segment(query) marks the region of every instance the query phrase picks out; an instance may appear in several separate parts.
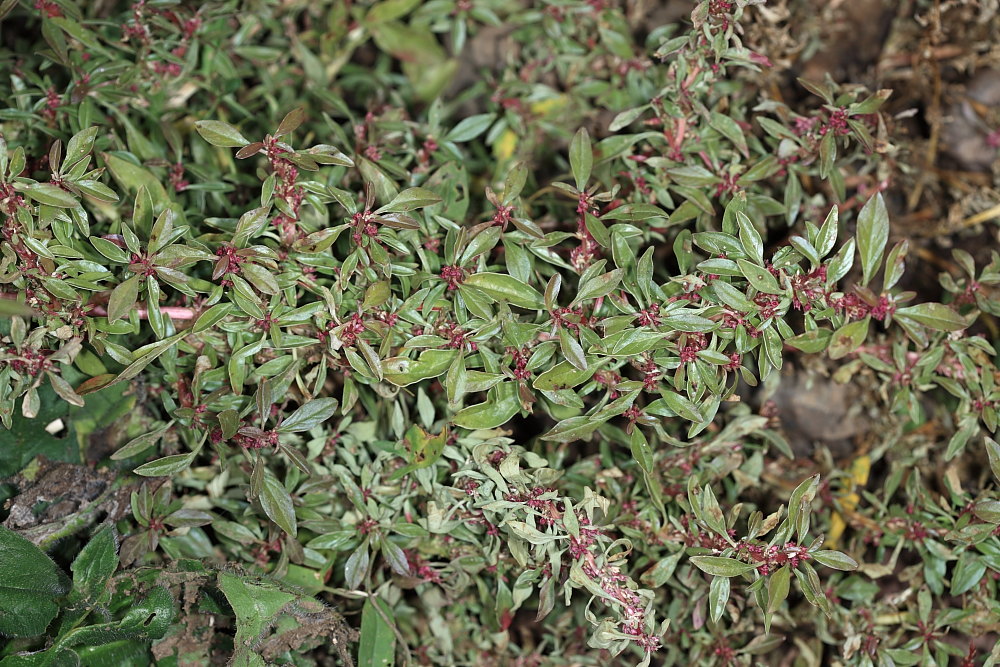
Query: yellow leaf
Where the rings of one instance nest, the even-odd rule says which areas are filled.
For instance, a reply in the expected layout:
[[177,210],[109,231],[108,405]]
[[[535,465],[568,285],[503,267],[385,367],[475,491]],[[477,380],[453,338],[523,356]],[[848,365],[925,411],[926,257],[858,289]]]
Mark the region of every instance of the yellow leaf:
[[494,144],[493,148],[496,157],[501,160],[506,160],[512,157],[518,142],[518,137],[512,130],[506,129],[500,136]]

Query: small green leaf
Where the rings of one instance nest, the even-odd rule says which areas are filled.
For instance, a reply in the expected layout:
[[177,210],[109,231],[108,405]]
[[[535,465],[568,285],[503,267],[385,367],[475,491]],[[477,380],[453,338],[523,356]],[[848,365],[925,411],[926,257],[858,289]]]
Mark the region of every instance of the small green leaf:
[[461,427],[473,430],[496,428],[508,422],[520,409],[520,403],[510,383],[506,383],[490,390],[486,402],[467,407],[459,411],[452,419],[453,423]]
[[338,400],[334,398],[318,398],[309,401],[298,408],[290,415],[275,429],[279,432],[286,433],[306,431],[320,425],[334,415],[338,406]]
[[268,517],[284,531],[294,537],[297,532],[297,523],[292,498],[283,484],[268,471],[265,471],[259,498],[261,506]]
[[543,296],[535,289],[507,274],[484,272],[474,274],[465,279],[465,284],[481,289],[494,299],[506,301],[513,305],[528,309],[541,310],[544,306]]
[[241,147],[250,143],[236,128],[224,122],[209,120],[195,122],[195,127],[199,134],[210,144],[221,147]]
[[911,319],[929,328],[942,331],[957,331],[967,328],[969,324],[964,317],[948,306],[938,303],[922,303],[912,306],[899,308],[895,311],[896,315]]
[[584,415],[565,419],[556,424],[551,430],[541,437],[542,440],[565,443],[587,438],[607,420],[598,419],[591,416]]
[[718,622],[725,610],[730,594],[731,586],[729,578],[720,576],[712,579],[710,586],[708,601],[709,603],[709,611],[713,622]]
[[599,298],[608,294],[618,287],[624,274],[624,270],[620,268],[594,277],[588,280],[582,285],[576,297],[573,302],[573,305],[586,301]]
[[590,177],[593,164],[593,151],[588,131],[584,128],[580,128],[574,136],[570,146],[570,162],[571,170],[578,190],[583,192]]
[[867,285],[879,268],[888,239],[890,224],[887,210],[881,193],[877,193],[874,197],[870,198],[859,213],[857,227],[857,242],[861,258],[863,275],[862,285]]
[[133,276],[116,286],[109,298],[107,308],[107,314],[108,322],[112,323],[127,316],[133,308],[138,297],[141,276],[137,275]]
[[25,189],[25,193],[32,199],[42,204],[62,208],[74,208],[78,206],[79,202],[71,193],[64,190],[55,185],[44,183],[36,183],[29,186]]
[[755,569],[757,565],[745,563],[738,560],[731,558],[715,556],[692,556],[690,559],[694,565],[703,571],[713,576],[730,577],[742,575]]
[[1000,482],[1000,444],[988,436],[985,439],[985,444],[987,451],[989,463],[992,471],[996,479]]
[[407,386],[426,379],[436,378],[445,373],[459,352],[453,349],[429,349],[423,351],[416,360],[405,357],[394,357],[385,359],[381,361],[383,376],[385,380],[397,386]]
[[675,392],[666,391],[662,393],[662,399],[667,406],[672,411],[683,418],[695,423],[700,423],[706,420],[696,405],[690,399]]
[[149,477],[155,477],[170,476],[188,468],[193,461],[196,453],[192,452],[187,454],[180,454],[172,455],[155,460],[137,467],[133,472],[139,475]]
[[569,333],[565,327],[559,327],[559,333],[560,349],[569,363],[581,371],[586,371],[588,367],[587,360],[582,347],[578,341]]
[[767,584],[768,600],[767,612],[765,615],[765,632],[770,632],[771,618],[788,596],[790,585],[791,569],[789,565],[785,565],[775,572],[769,575]]
[[867,337],[870,317],[845,324],[832,334],[828,348],[830,359],[840,359],[857,349]]
[[386,205],[375,211],[375,215],[392,212],[406,212],[432,205],[443,200],[439,195],[427,189],[419,187],[415,187],[404,190],[397,195]]
[[828,567],[839,570],[846,571],[853,571],[858,568],[858,564],[854,559],[840,551],[828,550],[821,550],[811,554],[816,561]]
[[784,293],[774,276],[766,269],[741,258],[736,260],[741,271],[750,283],[757,291],[769,294],[780,295]]
[[468,117],[459,122],[445,137],[445,141],[449,141],[459,143],[470,141],[484,132],[493,122],[495,118],[495,114],[487,113]]

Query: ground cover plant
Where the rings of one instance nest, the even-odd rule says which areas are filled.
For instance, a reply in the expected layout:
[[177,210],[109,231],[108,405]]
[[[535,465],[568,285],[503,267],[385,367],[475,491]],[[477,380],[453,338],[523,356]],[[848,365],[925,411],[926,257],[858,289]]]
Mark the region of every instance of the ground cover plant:
[[[914,2],[859,18],[857,3],[731,2],[496,1],[242,2],[1,2],[0,183],[0,665],[392,665],[994,665],[1000,658],[1000,459],[996,349],[1000,261],[990,223],[1000,217],[1000,118],[988,101],[1000,19],[989,3]],[[894,36],[880,53],[837,64],[837,20]]]

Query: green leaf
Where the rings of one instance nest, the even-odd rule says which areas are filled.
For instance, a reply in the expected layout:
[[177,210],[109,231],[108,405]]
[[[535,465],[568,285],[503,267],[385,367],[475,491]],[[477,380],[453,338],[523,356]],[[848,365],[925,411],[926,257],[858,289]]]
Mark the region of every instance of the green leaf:
[[840,551],[828,550],[820,550],[811,554],[814,559],[821,564],[834,569],[845,571],[853,571],[858,568],[858,564],[854,559]]
[[784,294],[784,290],[780,288],[776,279],[767,269],[741,258],[736,260],[741,271],[750,283],[757,291],[769,294],[779,295]]
[[194,459],[196,452],[192,452],[187,454],[179,454],[167,456],[142,465],[132,471],[139,475],[149,477],[155,477],[170,476],[188,468]]
[[768,600],[767,612],[765,615],[765,632],[770,632],[771,618],[787,597],[789,592],[790,585],[791,569],[789,565],[785,565],[775,572],[769,575],[767,584]]
[[661,398],[670,410],[683,418],[695,423],[700,423],[706,420],[696,405],[690,399],[675,392],[666,391],[662,393]]
[[50,558],[36,546],[13,531],[0,525],[0,635],[18,637],[42,635],[59,610],[55,600],[69,592],[69,580]]
[[250,143],[236,128],[224,122],[209,120],[195,122],[195,127],[199,134],[210,144],[221,147],[241,147]]
[[106,239],[98,237],[90,237],[90,242],[103,256],[112,261],[120,263],[128,263],[131,261],[128,253],[116,244]]
[[466,279],[464,284],[479,288],[495,299],[506,301],[513,305],[528,309],[541,310],[544,306],[543,296],[535,289],[507,274],[484,272],[473,274]]
[[888,239],[890,223],[887,210],[881,193],[877,193],[874,197],[870,198],[859,214],[857,226],[857,241],[861,259],[863,275],[862,285],[867,285],[879,268]]
[[429,349],[423,351],[416,360],[405,357],[393,357],[382,360],[381,364],[384,379],[397,386],[407,386],[426,379],[436,378],[445,373],[459,352],[453,349],[442,350],[438,349]]
[[137,299],[140,282],[142,277],[138,275],[133,276],[116,286],[109,298],[107,306],[107,314],[108,322],[112,323],[120,319],[125,318],[135,305]]
[[222,572],[219,576],[219,586],[236,615],[236,633],[234,644],[238,650],[244,647],[253,645],[272,625],[283,609],[296,599],[296,595],[281,590],[272,585],[250,583],[233,574]]
[[406,212],[432,205],[443,200],[439,195],[427,189],[419,187],[415,187],[404,190],[394,197],[388,204],[375,211],[375,215],[391,212]]
[[531,385],[536,389],[546,391],[552,391],[572,388],[590,379],[596,371],[600,364],[582,369],[576,367],[568,361],[563,361],[537,376]]
[[472,430],[496,428],[508,422],[520,409],[520,403],[511,383],[506,383],[490,390],[486,402],[467,407],[457,412],[451,421],[458,426]]
[[89,154],[93,148],[94,142],[99,129],[96,125],[80,131],[68,141],[66,148],[65,156],[62,163],[61,171],[65,171]]
[[618,287],[624,274],[624,270],[620,268],[594,277],[586,281],[581,287],[577,295],[572,304],[573,305],[586,301],[602,297],[608,294]]
[[989,463],[992,471],[996,479],[1000,482],[1000,444],[988,436],[985,439],[985,444],[987,451]]
[[227,316],[234,307],[232,303],[225,302],[214,305],[201,313],[192,328],[192,333],[198,333],[211,328]]
[[565,443],[587,438],[607,420],[598,419],[591,416],[583,415],[562,420],[549,431],[541,437],[542,440]]
[[268,517],[284,531],[294,537],[297,532],[297,523],[292,498],[283,484],[268,471],[265,472],[259,499],[261,506]]
[[73,574],[74,590],[90,600],[95,600],[106,591],[106,586],[119,563],[115,533],[112,525],[106,525],[96,532],[91,539],[74,560],[71,566]]
[[569,333],[565,327],[559,327],[559,333],[560,349],[569,363],[581,371],[586,371],[588,368],[587,360],[582,347],[578,341]]
[[986,571],[986,563],[973,551],[965,551],[959,558],[951,577],[950,595],[957,596],[966,593],[981,582]]
[[358,664],[365,665],[391,667],[394,663],[396,638],[392,627],[386,619],[393,620],[392,608],[384,600],[368,597],[363,605],[358,654]]
[[704,572],[713,576],[730,577],[742,575],[755,569],[757,565],[745,563],[735,559],[725,557],[711,556],[692,556],[690,559],[693,564]]
[[911,319],[931,329],[943,331],[957,331],[967,328],[969,324],[964,317],[948,306],[938,303],[922,303],[912,306],[899,308],[895,311],[896,315]]
[[744,157],[749,157],[747,143],[742,130],[737,122],[729,116],[718,112],[712,112],[709,121],[709,125],[729,140]]
[[275,429],[279,432],[286,433],[306,431],[320,425],[334,415],[338,406],[338,400],[334,398],[319,398],[308,401],[297,409],[290,415]]
[[471,116],[462,120],[446,135],[444,140],[459,143],[470,141],[484,132],[493,122],[496,114],[488,113]]
[[639,427],[634,428],[630,437],[630,450],[633,457],[642,470],[647,473],[652,471],[654,463],[653,453],[647,439]]
[[826,349],[829,344],[832,333],[829,329],[817,328],[792,337],[785,340],[785,343],[808,354],[815,354],[821,352]]
[[713,622],[718,622],[724,612],[730,595],[731,586],[729,577],[716,577],[711,580],[708,600],[710,616]]
[[55,185],[44,183],[36,183],[25,188],[25,193],[32,199],[42,204],[62,208],[74,208],[78,206],[78,201],[71,193],[64,190]]
[[857,349],[867,337],[870,317],[845,324],[832,334],[828,348],[830,359],[840,359]]
[[584,128],[580,128],[574,136],[570,146],[570,166],[578,190],[583,191],[590,176],[593,164],[593,151],[588,131]]
[[306,118],[304,107],[298,107],[293,109],[284,116],[273,136],[280,137],[289,134],[302,125]]
[[241,266],[241,272],[245,278],[257,288],[261,292],[268,295],[276,295],[280,290],[279,284],[272,274],[266,268],[254,263],[249,263]]

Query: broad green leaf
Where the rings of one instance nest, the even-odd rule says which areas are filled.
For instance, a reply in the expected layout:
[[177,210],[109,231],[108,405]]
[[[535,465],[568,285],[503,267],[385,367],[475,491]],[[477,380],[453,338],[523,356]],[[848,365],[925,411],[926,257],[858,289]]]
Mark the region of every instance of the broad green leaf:
[[0,635],[11,637],[30,637],[44,634],[49,624],[55,617],[59,609],[55,600],[69,592],[69,579],[46,554],[33,544],[13,531],[0,525]]
[[729,577],[720,576],[712,579],[710,586],[708,599],[710,616],[713,622],[718,622],[725,610],[730,594],[731,587]]
[[582,347],[578,341],[569,333],[565,327],[559,327],[559,334],[560,348],[564,356],[571,365],[582,371],[586,371],[588,368],[587,360]]
[[285,607],[296,599],[296,595],[281,590],[272,585],[251,583],[234,574],[223,572],[219,574],[219,586],[236,615],[236,633],[234,644],[238,647],[249,646],[262,638],[264,634],[274,623],[277,617]]
[[520,409],[520,403],[515,392],[504,385],[501,385],[490,390],[486,402],[467,407],[459,411],[451,420],[458,426],[472,430],[496,428],[508,422]]
[[996,479],[1000,482],[1000,445],[993,439],[987,436],[984,440],[988,456],[989,463],[992,471]]
[[358,660],[360,665],[370,665],[374,667],[390,667],[394,665],[396,636],[390,623],[393,618],[392,608],[381,599],[368,597],[363,604],[358,653]]
[[789,565],[785,565],[768,576],[767,588],[768,596],[768,604],[767,611],[765,615],[765,632],[770,632],[771,618],[788,596],[790,585],[791,569]]
[[695,423],[702,423],[705,419],[697,405],[685,396],[671,391],[666,391],[662,393],[662,399],[667,406],[672,411],[683,418]]
[[115,532],[111,525],[107,525],[97,531],[72,562],[71,569],[73,573],[74,590],[90,600],[94,600],[106,591],[107,583],[119,564]]

